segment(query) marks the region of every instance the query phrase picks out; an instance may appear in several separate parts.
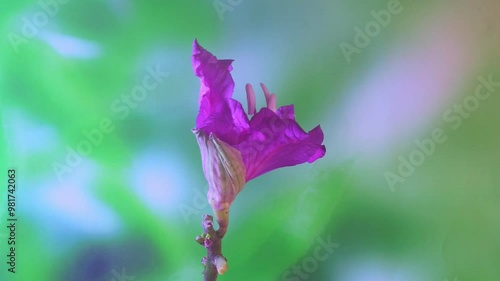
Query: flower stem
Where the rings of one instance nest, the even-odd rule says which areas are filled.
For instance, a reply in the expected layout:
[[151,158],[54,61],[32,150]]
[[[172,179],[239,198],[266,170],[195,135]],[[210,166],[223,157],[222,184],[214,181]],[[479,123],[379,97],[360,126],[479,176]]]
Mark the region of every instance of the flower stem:
[[223,234],[222,235],[217,231],[213,228],[213,217],[209,215],[205,214],[203,218],[202,224],[204,232],[201,236],[196,236],[196,241],[201,245],[205,247],[207,251],[207,256],[203,258],[202,263],[204,266],[203,277],[203,281],[216,281],[219,274],[223,274],[227,269],[227,262],[226,258],[222,255],[221,250]]

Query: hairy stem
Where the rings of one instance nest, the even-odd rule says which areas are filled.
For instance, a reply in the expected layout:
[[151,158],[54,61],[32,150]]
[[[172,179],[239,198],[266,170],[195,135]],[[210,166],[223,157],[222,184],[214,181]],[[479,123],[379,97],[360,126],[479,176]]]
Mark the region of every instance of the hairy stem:
[[209,215],[205,214],[203,218],[202,224],[204,232],[201,236],[196,236],[196,241],[201,245],[205,247],[207,251],[207,256],[202,259],[202,264],[204,265],[203,278],[204,281],[216,281],[219,274],[223,274],[227,269],[227,260],[222,254],[221,250],[222,246],[222,239],[224,234],[219,232],[214,229],[213,224],[213,217]]

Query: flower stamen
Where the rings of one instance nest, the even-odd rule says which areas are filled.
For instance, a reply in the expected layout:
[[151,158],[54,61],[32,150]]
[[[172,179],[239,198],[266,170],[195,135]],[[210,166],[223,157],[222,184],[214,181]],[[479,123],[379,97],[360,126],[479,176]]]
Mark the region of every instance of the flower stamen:
[[248,114],[250,115],[254,115],[256,112],[256,101],[255,94],[253,88],[251,84],[247,83],[246,86],[247,101],[248,107]]
[[266,100],[267,108],[273,111],[274,112],[276,112],[277,108],[276,103],[276,98],[275,94],[271,94],[267,88],[263,83],[260,83],[262,89],[264,93]]

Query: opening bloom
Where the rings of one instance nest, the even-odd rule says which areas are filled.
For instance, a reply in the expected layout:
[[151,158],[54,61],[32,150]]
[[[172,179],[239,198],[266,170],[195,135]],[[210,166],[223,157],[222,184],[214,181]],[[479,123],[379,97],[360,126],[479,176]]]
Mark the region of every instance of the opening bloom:
[[[256,112],[256,100],[253,88],[250,84],[246,85],[248,109],[247,114],[243,109],[242,104],[232,98],[234,90],[234,82],[230,73],[232,60],[219,60],[195,41],[193,45],[192,64],[195,75],[199,77],[201,82],[199,101],[200,108],[196,121],[196,127],[193,131],[197,138],[201,153],[204,173],[209,185],[208,200],[212,207],[219,225],[227,228],[229,207],[237,195],[243,188],[245,183],[263,174],[278,168],[295,165],[307,162],[311,163],[324,156],[326,149],[322,144],[324,136],[319,125],[310,131],[306,133],[294,119],[294,105],[283,106],[277,109],[276,95],[269,92],[265,85],[261,84],[267,106]],[[248,114],[252,116],[249,120]]]

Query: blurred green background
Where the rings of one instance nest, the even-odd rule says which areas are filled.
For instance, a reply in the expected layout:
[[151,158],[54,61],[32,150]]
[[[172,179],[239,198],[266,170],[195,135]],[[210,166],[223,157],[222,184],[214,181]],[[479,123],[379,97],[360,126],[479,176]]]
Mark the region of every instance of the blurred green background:
[[[278,105],[295,104],[296,118],[307,131],[320,123],[325,133],[326,156],[313,164],[275,170],[248,183],[231,208],[231,222],[222,247],[230,268],[219,280],[461,281],[466,280],[500,280],[500,95],[498,82],[485,86],[478,77],[500,82],[500,5],[498,1],[413,1],[409,0],[339,1],[190,0],[186,1],[75,0],[10,1],[1,4],[0,98],[2,127],[0,159],[2,177],[0,219],[0,280],[35,280],[44,281],[201,280],[203,249],[193,241],[201,232],[201,214],[212,213],[205,199],[206,187],[197,144],[191,132],[198,109],[199,80],[192,73],[190,57],[193,39],[220,58],[234,59],[235,98],[245,103],[244,84],[264,82],[277,95]],[[16,211],[16,274],[8,273],[7,168],[17,169]],[[128,100],[154,71],[158,74],[152,86],[135,99]],[[441,142],[432,141],[435,130],[441,131]],[[258,96],[258,106],[264,106],[263,96]]]

